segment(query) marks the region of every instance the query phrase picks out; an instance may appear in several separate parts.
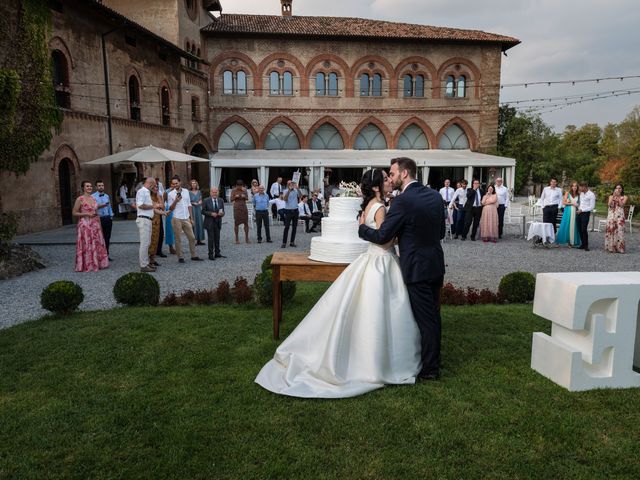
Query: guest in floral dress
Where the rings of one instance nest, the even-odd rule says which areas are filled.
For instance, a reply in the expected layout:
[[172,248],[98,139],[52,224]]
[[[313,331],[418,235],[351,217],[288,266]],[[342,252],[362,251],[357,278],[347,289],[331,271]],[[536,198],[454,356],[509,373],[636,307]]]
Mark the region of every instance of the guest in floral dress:
[[194,222],[193,225],[194,235],[197,245],[204,245],[204,241],[205,237],[204,234],[202,210],[202,194],[200,190],[198,182],[194,179],[191,179],[189,193],[192,209],[192,214]]
[[83,181],[81,186],[83,193],[80,197],[76,199],[73,209],[73,216],[78,218],[75,271],[80,272],[97,271],[109,267],[108,254],[106,248],[99,218],[97,211],[97,204],[95,199],[91,196],[93,189],[91,182]]
[[494,185],[488,185],[486,194],[485,194],[481,202],[483,207],[481,216],[480,225],[481,237],[484,243],[490,241],[496,244],[499,234],[499,229],[498,204],[498,200]]
[[625,253],[625,241],[624,234],[625,220],[624,207],[627,201],[627,196],[624,195],[624,190],[622,184],[616,184],[614,191],[609,197],[608,202],[608,213],[605,237],[605,250],[614,253]]
[[[154,215],[152,218],[152,225],[151,242],[149,248],[149,265],[157,267],[161,265],[156,260],[156,256],[158,253],[158,245],[162,242],[161,235],[163,218],[166,214],[165,209],[154,209]],[[157,182],[151,188],[150,196],[154,204],[160,204],[164,205],[163,199],[159,192],[159,187]]]

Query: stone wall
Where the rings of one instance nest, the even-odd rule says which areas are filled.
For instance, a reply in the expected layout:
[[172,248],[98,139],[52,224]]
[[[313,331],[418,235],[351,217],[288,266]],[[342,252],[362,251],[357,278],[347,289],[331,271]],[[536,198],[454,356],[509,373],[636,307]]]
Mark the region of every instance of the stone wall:
[[[71,166],[71,194],[74,199],[80,192],[80,181],[85,180],[94,181],[99,178],[105,181],[107,192],[114,194],[124,171],[135,172],[135,167],[88,166],[86,162],[109,154],[108,128],[101,41],[101,32],[106,32],[116,27],[111,18],[104,17],[84,2],[66,1],[62,12],[52,11],[53,27],[49,43],[50,49],[62,52],[68,64],[70,108],[64,110],[64,122],[48,148],[25,175],[17,176],[4,172],[0,174],[0,190],[11,193],[3,196],[3,210],[18,212],[22,216],[19,233],[25,233],[55,228],[62,224],[59,166],[63,160]],[[199,142],[210,149],[210,142],[206,135],[206,74],[186,72],[181,57],[131,28],[120,28],[105,37],[108,57],[112,123],[113,152],[117,152],[150,144],[178,151],[184,151]],[[144,165],[141,173],[165,179],[165,174],[177,173],[186,179],[191,175],[190,165],[173,163],[165,172],[164,164]],[[141,121],[135,121],[130,118],[129,99],[127,80],[133,74],[139,79]],[[170,89],[170,126],[162,126],[160,91],[162,85]],[[191,95],[198,95],[202,100],[202,117],[195,122],[191,117]],[[125,36],[134,38],[136,46],[126,43]],[[187,81],[195,75],[196,80]]]

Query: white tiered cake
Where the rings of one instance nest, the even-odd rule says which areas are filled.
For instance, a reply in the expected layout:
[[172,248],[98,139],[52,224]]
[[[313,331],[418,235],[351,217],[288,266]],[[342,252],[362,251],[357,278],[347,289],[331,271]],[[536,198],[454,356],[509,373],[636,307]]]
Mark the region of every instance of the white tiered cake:
[[322,218],[322,236],[312,238],[309,258],[313,260],[331,263],[350,263],[367,250],[369,243],[359,238],[358,233],[359,223],[357,217],[363,198],[355,197],[332,197],[329,202],[329,216]]

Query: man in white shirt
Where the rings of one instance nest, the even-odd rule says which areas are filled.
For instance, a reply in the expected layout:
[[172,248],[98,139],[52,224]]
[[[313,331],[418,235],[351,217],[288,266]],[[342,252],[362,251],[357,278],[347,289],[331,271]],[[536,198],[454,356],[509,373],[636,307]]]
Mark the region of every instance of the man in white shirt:
[[139,257],[140,271],[148,273],[156,271],[156,268],[149,264],[149,247],[151,243],[152,225],[152,221],[154,214],[154,208],[162,208],[161,204],[154,204],[150,195],[150,190],[153,186],[155,182],[153,178],[147,177],[144,181],[142,187],[136,192],[136,200],[137,216],[136,223],[139,230],[140,241],[139,252]]
[[277,198],[270,200],[269,203],[272,207],[276,209],[277,214],[277,218],[284,222],[284,215],[286,207],[286,203],[284,200],[284,194],[280,194]]
[[588,239],[588,226],[591,212],[595,209],[596,197],[594,193],[589,188],[587,182],[579,182],[580,197],[579,208],[577,211],[577,216],[581,245],[579,248],[589,252]]
[[[283,181],[282,177],[278,177],[276,181],[271,185],[269,193],[272,200],[277,199],[280,195],[284,193],[284,189],[282,185],[282,181]],[[277,219],[277,214],[278,210],[272,206],[272,216],[274,220]]]
[[503,233],[504,219],[505,210],[509,206],[510,202],[509,193],[508,189],[503,185],[503,179],[499,176],[495,181],[495,190],[497,195],[498,201],[498,207],[499,229],[499,238],[502,238]]
[[450,203],[455,192],[455,191],[450,185],[451,183],[449,179],[444,180],[444,187],[439,190],[439,192],[443,200],[446,209],[448,207]]
[[562,190],[557,187],[557,179],[552,177],[549,186],[544,188],[539,201],[543,209],[543,223],[552,223],[555,231],[556,229],[556,223],[559,209],[562,205],[563,197]]
[[302,195],[300,202],[298,204],[299,215],[299,219],[304,220],[305,224],[305,232],[308,233],[310,232],[309,225],[311,218],[311,212],[307,203],[308,198],[306,195]]
[[195,246],[195,238],[193,228],[194,221],[192,217],[192,207],[188,190],[181,187],[179,176],[173,176],[171,183],[172,190],[168,194],[169,210],[173,212],[173,216],[171,222],[174,233],[176,253],[179,263],[184,263],[182,247],[182,231],[187,237],[192,261],[201,261],[202,259],[197,256]]
[[454,211],[454,215],[455,221],[452,230],[455,240],[463,233],[465,221],[465,216],[466,192],[468,184],[468,180],[462,180],[460,183],[460,187],[454,193],[449,204],[449,209]]
[[451,183],[449,179],[444,180],[444,187],[439,190],[439,193],[442,198],[445,211],[445,215],[450,224],[453,224],[452,211],[448,209],[451,199],[455,191],[450,185]]

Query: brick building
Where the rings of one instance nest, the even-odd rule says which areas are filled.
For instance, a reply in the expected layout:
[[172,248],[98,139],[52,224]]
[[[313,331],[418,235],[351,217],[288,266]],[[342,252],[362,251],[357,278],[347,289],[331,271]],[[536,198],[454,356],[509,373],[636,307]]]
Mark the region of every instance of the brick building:
[[[123,179],[131,184],[138,175],[151,175],[165,179],[174,173],[199,179],[202,187],[208,184],[232,185],[236,178],[258,178],[265,183],[299,169],[311,187],[342,178],[358,179],[364,167],[387,164],[392,155],[407,153],[418,161],[423,182],[437,186],[443,178],[479,177],[486,181],[498,175],[513,179],[515,160],[486,155],[496,146],[501,54],[520,42],[513,38],[484,32],[351,18],[294,16],[291,0],[281,0],[282,16],[223,14],[219,1],[201,0],[52,0],[53,29],[50,41],[58,103],[65,111],[61,132],[26,176],[0,175],[0,189],[23,193],[3,199],[3,209],[41,218],[39,222],[21,222],[21,231],[42,230],[70,222],[70,209],[81,179],[103,178],[112,193]],[[116,152],[149,144],[212,158],[210,168],[205,164],[88,166],[85,162]]]

